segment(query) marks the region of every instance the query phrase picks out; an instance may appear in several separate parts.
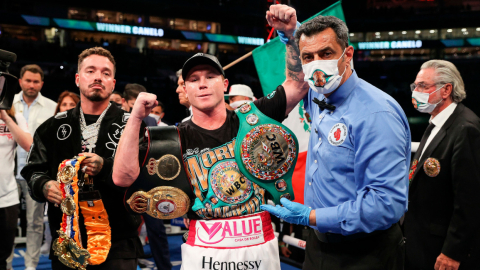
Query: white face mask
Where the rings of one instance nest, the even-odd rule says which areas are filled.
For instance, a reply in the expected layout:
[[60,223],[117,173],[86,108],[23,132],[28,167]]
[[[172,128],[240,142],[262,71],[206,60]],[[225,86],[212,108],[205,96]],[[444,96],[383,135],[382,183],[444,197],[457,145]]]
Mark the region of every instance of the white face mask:
[[240,101],[236,101],[229,104],[233,109],[235,109],[239,107],[240,106],[245,103],[249,103],[253,101],[247,100],[238,100]]
[[155,114],[149,114],[149,116],[154,118],[158,124],[159,120],[160,122],[160,116]]
[[304,80],[307,81],[311,89],[321,94],[327,94],[332,92],[337,89],[346,70],[346,65],[344,72],[339,76],[338,62],[343,56],[346,50],[346,48],[339,59],[333,60],[317,60],[301,66],[305,75]]
[[441,98],[439,102],[438,102],[434,104],[430,104],[428,101],[430,96],[431,95],[435,93],[445,86],[444,84],[443,86],[442,86],[431,93],[424,93],[416,91],[412,91],[412,103],[415,109],[416,109],[420,112],[425,113],[431,113],[442,100]]

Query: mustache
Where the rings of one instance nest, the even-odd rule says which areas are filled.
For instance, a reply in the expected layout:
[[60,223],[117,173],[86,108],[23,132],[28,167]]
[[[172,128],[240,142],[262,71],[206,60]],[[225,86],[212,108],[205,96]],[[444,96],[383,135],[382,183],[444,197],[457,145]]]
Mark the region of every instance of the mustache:
[[99,86],[104,90],[105,90],[105,86],[103,84],[99,83],[92,83],[94,84],[90,84],[88,87],[88,88],[92,88],[94,86]]

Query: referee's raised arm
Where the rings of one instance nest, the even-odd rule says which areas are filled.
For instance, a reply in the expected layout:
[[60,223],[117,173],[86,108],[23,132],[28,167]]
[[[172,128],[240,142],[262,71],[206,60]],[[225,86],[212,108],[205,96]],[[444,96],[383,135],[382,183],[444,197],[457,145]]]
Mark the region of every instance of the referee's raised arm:
[[304,74],[302,70],[302,63],[299,49],[294,37],[295,32],[297,25],[297,18],[295,9],[285,5],[271,5],[269,10],[267,11],[266,18],[270,26],[271,26],[278,32],[281,37],[281,41],[286,44],[286,79],[282,85],[285,90],[287,102],[286,111],[286,117],[308,92],[309,86],[304,80]]

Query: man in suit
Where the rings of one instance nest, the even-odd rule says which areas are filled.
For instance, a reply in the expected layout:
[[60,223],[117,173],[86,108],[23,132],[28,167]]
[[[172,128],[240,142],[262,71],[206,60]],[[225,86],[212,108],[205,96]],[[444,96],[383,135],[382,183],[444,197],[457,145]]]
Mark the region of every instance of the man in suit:
[[459,72],[452,63],[442,60],[432,60],[423,64],[412,86],[412,103],[418,111],[431,114],[428,127],[415,154],[410,170],[409,209],[405,216],[404,229],[406,240],[406,269],[458,269],[480,269],[480,204],[478,200],[480,189],[480,119],[469,109],[460,102],[466,97],[463,81]]

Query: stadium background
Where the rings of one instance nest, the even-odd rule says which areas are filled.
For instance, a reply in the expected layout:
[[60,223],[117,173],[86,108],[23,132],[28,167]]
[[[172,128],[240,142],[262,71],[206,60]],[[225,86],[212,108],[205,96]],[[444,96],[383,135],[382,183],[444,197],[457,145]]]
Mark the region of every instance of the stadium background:
[[[274,0],[179,0],[173,1],[131,0],[89,2],[16,0],[12,1],[0,0],[0,49],[17,53],[17,62],[10,66],[9,71],[17,77],[22,66],[34,63],[40,65],[45,72],[45,83],[41,94],[56,101],[61,91],[68,90],[79,93],[74,83],[78,56],[81,51],[92,46],[103,46],[111,51],[117,63],[116,90],[122,93],[126,83],[138,83],[144,85],[149,92],[156,94],[166,107],[165,123],[173,124],[182,120],[187,113],[185,108],[177,102],[175,71],[181,68],[186,59],[198,52],[216,54],[223,67],[266,42],[271,30],[265,21],[265,12]],[[350,31],[350,42],[355,48],[354,67],[360,77],[394,97],[403,108],[410,122],[413,141],[419,141],[428,123],[429,116],[416,111],[411,104],[411,92],[409,86],[414,80],[422,63],[431,59],[443,59],[453,62],[459,70],[465,82],[467,97],[464,104],[480,116],[480,94],[477,89],[480,84],[480,1],[466,0],[344,0],[342,4],[347,25]],[[249,57],[226,71],[226,76],[230,81],[230,85],[240,83],[250,85],[257,98],[263,96],[253,58]],[[298,20],[303,21],[337,1],[333,0],[315,1],[284,0],[276,2],[292,5],[297,11]]]
[[[264,13],[273,0],[209,0],[151,1],[147,0],[129,1],[100,1],[93,6],[88,2],[52,1],[2,1],[0,3],[0,48],[15,52],[19,58],[10,68],[10,72],[18,76],[19,70],[24,64],[37,63],[45,70],[45,84],[41,94],[55,100],[63,90],[78,91],[74,83],[78,55],[83,49],[93,46],[103,46],[111,50],[117,62],[116,90],[122,92],[126,83],[140,83],[153,93],[166,105],[165,121],[172,124],[179,121],[186,115],[185,108],[180,105],[175,92],[176,84],[175,71],[181,68],[183,62],[196,52],[206,52],[215,54],[224,66],[257,47],[258,45],[239,44],[237,37],[259,38],[265,41],[269,33]],[[476,104],[480,99],[480,95],[476,89],[480,81],[478,76],[480,52],[480,1],[462,0],[347,0],[342,3],[352,43],[356,49],[354,60],[356,70],[360,77],[393,96],[402,106],[410,120],[413,140],[418,142],[429,118],[417,112],[411,106],[409,84],[413,82],[421,64],[429,59],[445,59],[451,61],[458,67],[466,84],[467,98],[464,103],[478,114],[480,109]],[[164,30],[164,37],[157,37],[84,30],[67,20],[72,20],[155,28]],[[256,96],[261,98],[262,92],[253,60],[251,56],[225,72],[231,84],[244,83],[252,87]],[[302,21],[332,4],[336,0],[316,1],[282,0],[297,9],[298,19]],[[359,42],[399,41],[404,40],[422,41],[421,48],[382,49],[359,50]],[[213,38],[198,39],[198,34],[214,34]],[[252,44],[259,44],[259,39],[247,39]],[[371,48],[376,46],[372,43],[362,48]],[[188,32],[192,35],[185,35],[181,32]]]

